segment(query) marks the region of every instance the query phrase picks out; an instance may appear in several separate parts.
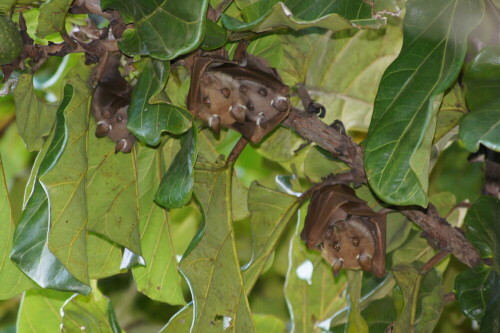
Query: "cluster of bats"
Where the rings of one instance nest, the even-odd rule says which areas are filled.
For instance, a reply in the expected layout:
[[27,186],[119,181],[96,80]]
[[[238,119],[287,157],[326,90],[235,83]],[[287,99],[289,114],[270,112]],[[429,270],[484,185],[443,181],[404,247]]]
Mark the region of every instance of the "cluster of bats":
[[[197,52],[186,62],[191,71],[191,82],[187,102],[189,111],[196,117],[204,121],[217,133],[221,127],[231,128],[241,133],[243,137],[254,143],[258,142],[286,118],[291,108],[289,87],[283,83],[275,69],[269,67],[265,60],[245,53],[237,60],[230,60],[224,50],[213,52]],[[353,189],[343,184],[321,186],[313,192],[301,237],[305,241],[308,248],[319,250],[326,261],[332,265],[335,276],[343,269],[361,269],[381,278],[385,273],[385,230],[386,216],[374,211],[362,200],[357,197]],[[120,54],[111,55],[94,92],[92,104],[92,111],[97,123],[95,135],[99,137],[107,136],[116,143],[115,152],[130,152],[135,141],[134,137],[127,129],[127,109],[130,102],[132,87],[119,72]]]

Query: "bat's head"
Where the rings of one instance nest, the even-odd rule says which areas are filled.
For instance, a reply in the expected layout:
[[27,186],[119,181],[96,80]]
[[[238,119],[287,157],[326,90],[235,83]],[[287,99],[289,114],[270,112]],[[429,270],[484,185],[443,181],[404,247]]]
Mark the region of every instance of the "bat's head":
[[371,222],[359,216],[351,216],[344,220],[335,222],[327,229],[324,240],[320,247],[323,256],[332,266],[336,276],[342,268],[355,269],[371,270],[373,260],[376,250],[376,240]]

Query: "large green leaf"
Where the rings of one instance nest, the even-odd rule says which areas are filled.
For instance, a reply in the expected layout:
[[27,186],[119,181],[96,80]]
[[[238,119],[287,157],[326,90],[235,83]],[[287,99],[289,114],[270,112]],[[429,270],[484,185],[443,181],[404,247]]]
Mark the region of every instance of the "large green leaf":
[[140,147],[137,155],[138,177],[138,189],[141,244],[143,256],[147,266],[139,266],[132,269],[137,289],[152,299],[171,304],[185,304],[181,287],[181,278],[177,269],[177,261],[172,242],[169,222],[165,210],[155,204],[153,200],[156,188],[160,182],[162,172],[161,161],[161,150],[144,147]]
[[25,292],[21,304],[16,327],[18,333],[60,332],[61,318],[60,309],[66,301],[73,294],[66,292],[62,292],[44,289],[45,290],[32,290]]
[[196,162],[198,152],[197,147],[197,129],[194,125],[189,131],[182,136],[181,141],[181,149],[177,154],[175,158],[172,162],[168,170],[163,177],[156,194],[155,201],[160,205],[168,209],[175,208],[179,208],[187,204],[191,198],[194,179],[194,165]]
[[[331,266],[326,263],[318,251],[309,251],[299,236],[303,225],[303,218],[298,220],[294,235],[290,242],[289,259],[289,264],[285,286],[285,296],[292,319],[293,331],[304,333],[321,332],[321,328],[329,329],[329,322],[324,324],[328,327],[324,327],[321,322],[327,319],[346,305],[346,300],[342,295],[346,289],[346,276],[342,272],[338,277],[334,278]],[[305,209],[301,209],[300,216],[305,216]]]
[[33,85],[33,76],[29,74],[22,74],[19,78],[14,93],[14,97],[16,104],[16,121],[19,133],[24,139],[27,149],[30,151],[40,150],[44,141],[44,137],[48,135],[53,124],[57,107],[43,102],[35,95],[35,91]]
[[186,131],[191,125],[191,114],[183,108],[161,101],[155,101],[155,104],[150,104],[152,98],[157,98],[164,88],[168,78],[170,67],[168,62],[147,59],[144,67],[135,86],[132,94],[131,103],[128,110],[128,128],[139,140],[149,145],[155,146],[160,143],[161,133],[168,132],[175,134],[180,134]]
[[122,331],[119,326],[113,309],[109,300],[97,289],[97,282],[93,286],[93,292],[88,296],[75,294],[65,302],[61,308],[62,320],[60,328],[60,333],[69,333],[83,331],[105,333],[121,333]]
[[456,79],[461,68],[467,46],[466,42],[468,33],[478,22],[483,12],[483,3],[472,0],[435,1],[427,0],[414,0],[408,2],[404,25],[404,38],[401,52],[397,58],[384,73],[375,102],[373,114],[365,147],[365,166],[371,187],[381,199],[389,203],[401,205],[427,205],[428,169],[431,145],[436,123],[436,115],[443,93]]
[[[50,204],[50,216],[49,249],[69,271],[73,275],[81,281],[88,283],[88,272],[86,242],[87,210],[85,178],[87,171],[87,135],[89,119],[89,108],[90,90],[86,83],[91,73],[87,70],[82,77],[76,75],[68,81],[74,88],[73,98],[64,111],[66,136],[67,144],[56,165],[39,178],[48,195]],[[82,66],[78,68],[86,68]]]
[[[101,235],[109,240],[129,249],[136,254],[141,254],[139,226],[139,214],[137,184],[137,169],[134,153],[128,154],[115,154],[113,142],[107,138],[101,139],[94,138],[94,123],[88,133],[88,168],[86,180],[87,190],[88,230]],[[117,252],[108,246],[108,254]]]
[[258,333],[281,333],[285,331],[285,323],[280,318],[270,315],[258,314],[254,314],[253,317],[255,325],[256,331]]
[[419,274],[418,270],[414,266],[402,265],[393,266],[392,270],[395,278],[403,294],[404,306],[402,311],[394,323],[393,332],[397,333],[416,332],[426,332],[431,333],[441,315],[444,305],[442,282],[440,274],[434,269],[425,276]]
[[298,202],[297,198],[262,186],[255,182],[251,186],[249,192],[249,209],[251,213],[251,218],[253,242],[252,258],[250,262],[243,267],[243,278],[247,294],[252,288],[265,267],[267,262],[271,259],[278,242],[289,223],[291,219],[295,216]]
[[[50,228],[49,198],[39,178],[51,170],[59,160],[66,147],[68,138],[64,112],[74,97],[74,90],[72,86],[66,85],[63,99],[57,112],[55,125],[50,139],[46,141],[45,148],[39,153],[42,157],[38,168],[33,170],[36,175],[33,187],[16,228],[14,235],[11,258],[23,272],[44,288],[51,288],[66,291],[74,291],[85,294],[90,293],[90,287],[76,279],[50,251],[48,247],[48,236]],[[88,281],[88,277],[84,277],[84,281]]]
[[0,259],[0,299],[8,299],[22,292],[27,289],[34,287],[36,285],[25,275],[19,270],[15,264],[10,261],[9,256],[12,246],[12,242],[15,226],[12,216],[11,207],[8,190],[4,175],[4,171],[2,158],[0,155]]
[[145,0],[104,0],[100,3],[103,9],[110,8],[118,10],[126,23],[134,23],[134,28],[126,29],[123,35],[123,40],[119,42],[120,49],[125,53],[131,55],[149,55],[155,58],[163,60],[173,59],[196,48],[202,40],[204,33],[204,24],[208,2],[208,0],[197,0],[173,1],[165,0],[161,1]]
[[316,33],[310,32],[299,35],[285,35],[280,38],[287,56],[280,67],[280,73],[287,84],[294,85],[300,82],[304,82],[313,99],[325,106],[327,112],[323,122],[330,124],[337,119],[341,120],[348,131],[352,130],[366,132],[368,128],[376,94],[383,73],[399,52],[402,38],[400,19],[390,21],[388,25],[382,29],[376,31],[368,30],[344,32],[335,34],[320,32]]
[[498,315],[500,307],[500,230],[498,227],[498,221],[500,221],[500,200],[493,197],[487,197],[485,196],[476,201],[473,206],[469,209],[465,218],[466,234],[467,239],[479,250],[482,258],[490,260],[492,266],[487,266],[482,264],[474,269],[463,272],[456,278],[454,287],[460,306],[465,314],[481,323],[481,332],[499,332],[500,328],[500,319]]
[[54,33],[63,31],[65,23],[65,19],[69,9],[73,1],[71,0],[49,0],[41,4],[39,10],[40,14],[38,18],[38,22],[36,34],[38,38],[44,38],[48,35]]
[[296,0],[285,0],[281,2],[277,0],[270,1],[266,0],[259,0],[243,8],[242,14],[246,22],[242,22],[230,16],[224,14],[222,17],[223,24],[228,30],[237,31],[241,31],[250,30],[257,33],[286,27],[297,30],[313,27],[319,27],[337,31],[355,27],[360,28],[378,28],[385,24],[385,19],[372,19],[371,8],[368,3],[360,0],[323,0],[311,2]]
[[496,45],[485,48],[481,51],[468,66],[464,74],[463,84],[465,85],[465,96],[470,112],[462,120],[460,124],[460,136],[463,141],[465,148],[474,152],[478,150],[480,143],[491,149],[496,151],[500,151],[500,99],[498,92],[500,89],[500,46]]
[[187,250],[180,264],[180,269],[188,281],[193,295],[194,305],[194,317],[191,332],[219,332],[223,329],[229,332],[254,332],[254,328],[242,279],[237,255],[235,248],[231,209],[231,184],[232,168],[223,168],[208,164],[196,164],[194,192],[202,208],[204,219],[204,225]]

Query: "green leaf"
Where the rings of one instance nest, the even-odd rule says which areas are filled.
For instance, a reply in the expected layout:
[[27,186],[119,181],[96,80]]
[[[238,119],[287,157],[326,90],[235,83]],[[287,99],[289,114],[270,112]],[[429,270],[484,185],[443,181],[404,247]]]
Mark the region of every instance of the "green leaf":
[[32,280],[31,280],[19,270],[15,264],[11,262],[8,256],[12,247],[12,242],[15,226],[12,216],[11,205],[9,197],[8,189],[5,178],[2,158],[0,155],[0,258],[3,258],[0,262],[0,299],[8,299],[22,292],[35,286]]
[[473,206],[469,209],[465,218],[466,237],[479,251],[482,259],[491,259],[492,266],[486,266],[482,264],[474,269],[466,271],[457,276],[454,288],[462,311],[468,316],[480,322],[481,332],[498,332],[500,325],[500,321],[498,314],[500,307],[500,231],[497,224],[500,219],[500,200],[493,197],[484,196],[475,202]]
[[180,269],[188,281],[193,295],[194,305],[194,317],[191,332],[220,332],[223,328],[230,332],[254,332],[254,328],[245,291],[235,248],[235,243],[231,218],[231,184],[232,168],[222,168],[208,164],[197,164],[195,175],[195,183],[194,192],[203,212],[204,224],[198,235],[193,239],[180,264]]
[[442,283],[441,275],[434,269],[425,276],[420,275],[417,269],[413,266],[400,264],[400,265],[393,266],[392,270],[395,278],[403,294],[404,303],[404,307],[398,318],[394,323],[393,330],[395,333],[406,332],[432,332],[440,316],[444,306]]
[[287,84],[294,85],[300,82],[304,82],[314,100],[324,105],[327,111],[324,122],[330,124],[337,119],[342,121],[347,131],[356,131],[367,132],[378,87],[383,74],[387,67],[399,52],[402,38],[400,20],[394,20],[382,29],[376,31],[370,30],[353,31],[336,33],[308,32],[301,36],[287,35],[280,37],[287,56],[280,68],[280,73]]
[[88,272],[86,242],[87,213],[86,190],[85,178],[87,173],[87,135],[89,120],[89,112],[90,90],[86,83],[90,75],[90,71],[88,69],[83,77],[76,75],[69,82],[75,90],[71,101],[64,110],[66,138],[67,143],[56,165],[50,170],[39,177],[40,181],[48,195],[50,204],[50,212],[49,249],[73,276],[79,280],[88,283]]
[[39,100],[35,93],[33,85],[33,76],[29,74],[22,74],[19,78],[14,93],[14,97],[16,105],[16,121],[19,133],[22,136],[28,150],[33,151],[40,150],[44,141],[44,137],[48,135],[54,122],[57,106],[47,104]]
[[48,0],[42,4],[39,9],[40,14],[39,14],[37,27],[36,36],[40,38],[44,38],[52,33],[61,32],[65,31],[64,27],[65,23],[65,19],[69,9],[72,3],[72,0]]
[[[298,220],[294,235],[290,241],[289,260],[289,265],[285,285],[285,295],[289,310],[291,314],[293,331],[302,333],[319,332],[319,327],[329,329],[329,321],[326,327],[320,325],[322,321],[326,320],[346,305],[346,300],[342,295],[346,289],[346,279],[345,274],[341,273],[338,277],[334,278],[331,266],[326,263],[318,251],[312,251],[307,249],[304,243],[300,238],[300,234],[303,224],[303,218]],[[305,207],[300,210],[300,216],[305,216]]]
[[483,49],[467,67],[464,76],[463,83],[465,86],[465,96],[470,112],[462,120],[460,124],[460,137],[463,141],[465,148],[473,152],[478,151],[480,143],[491,149],[496,151],[500,151],[500,100],[498,93],[500,86],[500,46],[494,45]]
[[247,22],[242,22],[234,18],[224,14],[222,16],[223,25],[229,30],[234,31],[244,31],[248,30],[258,33],[287,27],[296,30],[314,27],[319,27],[336,31],[354,28],[379,28],[385,24],[385,19],[372,19],[370,6],[365,2],[358,0],[324,0],[311,2],[296,0],[284,0],[283,2],[263,0],[253,3],[242,10],[242,14],[245,18]]
[[442,138],[453,129],[457,126],[461,118],[467,111],[461,85],[457,82],[449,91],[445,93],[442,103],[437,116],[437,120],[436,131],[434,135],[434,143],[435,143]]
[[272,315],[258,314],[254,314],[253,319],[255,324],[256,332],[259,333],[280,333],[285,332],[285,324],[282,319]]
[[88,296],[75,294],[65,302],[61,308],[62,320],[60,331],[62,333],[69,333],[83,331],[108,333],[121,333],[122,331],[117,323],[114,311],[107,297],[103,296],[98,289],[95,282],[93,288],[93,292]]
[[109,240],[129,249],[136,254],[141,255],[139,225],[139,214],[137,184],[137,169],[134,150],[131,154],[114,154],[114,143],[106,138],[102,139],[95,138],[95,123],[94,122],[88,132],[88,169],[86,181],[87,187],[88,231],[94,232],[103,236]]
[[144,147],[140,147],[137,156],[139,209],[142,254],[147,266],[139,266],[132,269],[134,277],[138,290],[152,299],[171,304],[185,304],[181,287],[181,278],[177,269],[177,261],[171,238],[170,224],[168,220],[167,213],[153,202],[155,190],[160,182],[162,172],[161,163],[161,150]]
[[375,102],[373,114],[365,147],[365,166],[370,186],[380,198],[390,204],[427,206],[428,168],[431,145],[436,123],[436,114],[444,91],[455,81],[462,66],[467,44],[467,36],[470,31],[480,20],[483,9],[483,3],[471,0],[436,1],[422,0],[408,2],[405,16],[403,45],[399,56],[384,73]]
[[34,186],[15,230],[11,258],[21,270],[43,288],[51,288],[64,291],[73,291],[85,294],[90,293],[90,287],[76,279],[50,251],[48,247],[48,236],[50,227],[49,198],[39,179],[53,168],[59,160],[67,145],[67,130],[64,112],[74,97],[74,90],[72,86],[66,85],[63,99],[57,112],[55,125],[51,138],[46,142],[44,150],[40,154],[42,158],[38,168],[33,170],[36,174]]
[[249,192],[249,209],[251,213],[251,219],[253,244],[252,257],[251,261],[242,268],[245,287],[248,294],[252,288],[265,267],[266,264],[273,254],[279,240],[289,224],[290,220],[295,216],[298,203],[297,198],[278,191],[266,188],[255,182],[251,186]]
[[91,232],[87,232],[87,250],[88,270],[90,279],[101,279],[124,272],[121,268],[122,254],[122,247],[115,243],[110,241],[101,235]]
[[192,301],[183,308],[176,313],[160,331],[159,333],[186,333],[190,332],[192,322],[193,310]]
[[30,290],[24,293],[20,308],[16,327],[18,332],[28,333],[51,332],[60,332],[60,327],[62,319],[59,310],[69,297],[71,297],[72,293],[44,289],[42,290]]
[[481,258],[488,258],[493,260],[494,268],[500,272],[500,230],[498,227],[498,221],[500,221],[500,200],[496,198],[487,196],[484,196],[477,200],[474,204],[468,211],[465,220],[465,230],[467,239],[480,251]]
[[196,161],[198,152],[197,147],[197,129],[194,125],[190,130],[181,137],[181,149],[176,156],[160,183],[155,199],[158,204],[168,209],[175,208],[179,208],[185,205],[190,201],[192,193],[194,172],[193,168]]
[[349,308],[348,319],[345,331],[347,333],[368,333],[368,326],[366,322],[363,318],[360,313],[359,300],[360,302],[361,291],[363,272],[362,270],[355,271],[351,270],[347,270],[346,272],[348,280],[347,288],[349,296],[348,298],[349,302]]
[[188,0],[181,2],[164,0],[160,2],[149,0],[102,0],[101,5],[102,9],[111,8],[118,10],[126,23],[134,23],[134,28],[125,30],[123,40],[119,42],[120,50],[129,55],[149,55],[160,60],[170,60],[194,50],[202,40],[208,0]]
[[169,103],[159,102],[155,104],[151,104],[151,99],[162,93],[168,78],[170,68],[169,63],[155,60],[147,59],[144,67],[132,94],[131,101],[128,111],[128,122],[127,127],[140,141],[153,146],[159,145],[162,132],[169,132],[175,134],[181,134],[190,128],[192,116],[187,110]]
[[214,22],[210,20],[205,20],[205,34],[203,40],[200,47],[204,50],[213,50],[223,46],[227,41],[227,34],[225,30]]

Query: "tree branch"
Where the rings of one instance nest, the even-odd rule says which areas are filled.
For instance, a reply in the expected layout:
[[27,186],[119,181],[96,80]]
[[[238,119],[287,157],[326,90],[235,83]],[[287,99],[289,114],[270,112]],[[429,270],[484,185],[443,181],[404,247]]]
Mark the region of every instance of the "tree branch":
[[[331,127],[319,120],[317,116],[293,109],[288,117],[282,124],[294,131],[302,137],[307,140],[313,141],[319,146],[330,152],[337,158],[344,162],[352,168],[353,178],[353,182],[355,186],[368,183],[364,169],[363,156],[363,151],[361,147],[353,142],[352,138],[346,135],[336,128]],[[399,211],[421,228],[424,232],[424,235],[432,246],[441,250],[450,251],[456,258],[470,267],[474,267],[481,262],[480,254],[466,239],[461,229],[452,227],[447,221],[439,216],[433,206],[429,205],[428,209],[424,209],[417,207],[408,207],[392,208]]]

